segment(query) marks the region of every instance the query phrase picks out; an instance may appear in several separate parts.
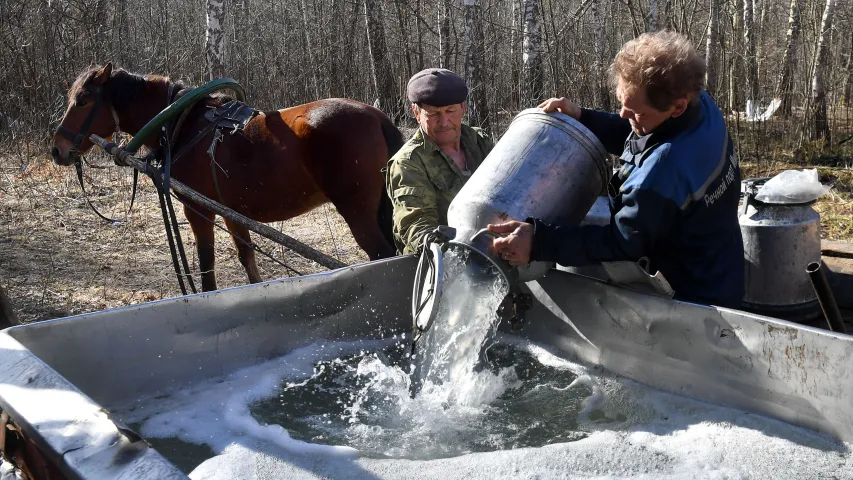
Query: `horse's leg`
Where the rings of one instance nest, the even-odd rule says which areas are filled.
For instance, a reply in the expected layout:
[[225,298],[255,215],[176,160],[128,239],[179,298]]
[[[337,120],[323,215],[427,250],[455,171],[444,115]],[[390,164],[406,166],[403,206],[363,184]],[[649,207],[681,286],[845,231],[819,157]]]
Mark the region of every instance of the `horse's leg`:
[[[342,151],[338,145],[333,145],[336,150],[325,153],[325,158],[345,159],[337,164],[329,164],[326,172],[315,174],[316,183],[346,221],[357,243],[368,255],[371,261],[396,255],[394,246],[389,243],[380,226],[379,211],[381,196],[385,194],[384,178],[379,172],[379,166],[372,170],[369,165],[384,162],[385,150],[382,144],[382,152],[371,152],[366,148],[359,150],[354,147],[351,151]],[[360,151],[364,158],[372,154],[379,162],[366,162],[363,157],[361,162],[347,162],[353,151]],[[354,169],[351,165],[363,165],[367,163],[368,167],[359,167]],[[345,167],[341,168],[342,163]]]
[[[246,244],[247,243],[251,244],[251,239],[249,230],[245,227],[235,222],[226,219],[225,222],[230,233],[234,236],[233,240],[238,253],[238,257],[247,274],[250,283],[258,283],[262,281],[256,262],[255,251],[251,246]],[[246,243],[238,239],[243,239]]]
[[327,191],[327,195],[348,224],[356,242],[368,255],[371,260],[375,260],[395,256],[395,249],[387,241],[379,225],[377,217],[378,209],[378,197],[362,200],[375,200],[361,203],[358,198],[357,194],[341,196],[344,198],[335,198],[339,196]]
[[193,207],[201,213],[197,213],[185,205],[184,210],[185,216],[190,224],[192,230],[196,241],[199,261],[199,268],[202,281],[202,291],[212,291],[217,289],[216,279],[214,269],[215,263],[214,238],[214,225],[215,215],[199,207],[195,206]]

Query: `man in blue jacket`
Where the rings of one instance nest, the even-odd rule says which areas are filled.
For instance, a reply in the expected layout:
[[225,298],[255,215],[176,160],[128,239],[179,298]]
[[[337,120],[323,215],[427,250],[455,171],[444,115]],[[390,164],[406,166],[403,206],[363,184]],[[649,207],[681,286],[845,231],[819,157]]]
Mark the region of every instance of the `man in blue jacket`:
[[546,112],[558,110],[578,120],[596,135],[610,154],[621,155],[621,167],[608,184],[611,215],[610,225],[562,226],[549,224],[533,218],[490,226],[491,231],[506,235],[493,241],[495,248],[510,264],[521,265],[533,261],[554,261],[565,266],[584,266],[606,261],[649,259],[653,271],[660,271],[675,291],[675,297],[682,300],[738,308],[744,289],[743,245],[737,216],[741,177],[737,158],[721,112],[704,89],[705,64],[684,36],[673,32],[657,32],[642,35],[624,45],[611,66],[611,80],[622,107],[619,115],[580,108],[564,98],[552,98],[539,106]]

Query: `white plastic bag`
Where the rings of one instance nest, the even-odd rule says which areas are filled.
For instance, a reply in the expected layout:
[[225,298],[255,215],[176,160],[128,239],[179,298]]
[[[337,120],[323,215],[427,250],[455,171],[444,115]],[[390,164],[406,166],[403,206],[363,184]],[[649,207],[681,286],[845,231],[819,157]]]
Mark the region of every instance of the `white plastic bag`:
[[819,181],[816,169],[800,170],[786,170],[772,178],[759,188],[755,198],[760,202],[782,204],[802,203],[812,201],[826,193],[831,187],[822,185]]

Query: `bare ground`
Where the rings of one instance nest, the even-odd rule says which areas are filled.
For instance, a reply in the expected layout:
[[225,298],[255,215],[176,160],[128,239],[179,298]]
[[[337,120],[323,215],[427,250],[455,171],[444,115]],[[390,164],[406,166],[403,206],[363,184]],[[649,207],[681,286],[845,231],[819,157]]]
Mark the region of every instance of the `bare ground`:
[[[155,190],[150,181],[142,175],[135,206],[125,222],[111,224],[98,218],[87,206],[71,167],[58,167],[45,157],[23,158],[19,155],[0,156],[0,281],[7,289],[14,308],[21,320],[28,322],[123,306],[180,295],[172,265]],[[368,257],[356,245],[346,224],[331,205],[327,204],[304,215],[272,226],[348,264],[366,261]],[[114,218],[124,218],[130,197],[130,170],[113,167],[108,170],[87,169],[89,196],[103,213]],[[251,238],[266,251],[294,270],[290,270],[259,254],[259,268],[265,280],[293,275],[319,272],[326,269],[256,235]],[[219,288],[245,284],[247,279],[229,235],[216,229],[216,271]],[[178,217],[191,268],[197,273],[195,242],[180,210]]]

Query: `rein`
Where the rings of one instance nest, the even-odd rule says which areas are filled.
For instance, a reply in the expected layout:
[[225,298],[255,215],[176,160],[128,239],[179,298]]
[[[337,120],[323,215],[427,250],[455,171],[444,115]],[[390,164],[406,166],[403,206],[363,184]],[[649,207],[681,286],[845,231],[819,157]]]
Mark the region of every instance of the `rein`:
[[[158,192],[159,200],[174,268],[182,294],[187,295],[187,290],[184,284],[185,277],[192,293],[198,293],[194,283],[182,240],[178,223],[170,194],[171,168],[172,162],[171,147],[172,135],[176,132],[175,123],[174,119],[161,127],[160,145],[162,149],[162,175],[159,183],[152,177]],[[170,82],[167,91],[167,107],[173,103],[175,97],[174,84]]]
[[[85,119],[80,129],[79,133],[76,134],[60,124],[56,130],[60,135],[72,141],[73,146],[69,154],[74,154],[75,158],[75,167],[77,178],[87,204],[94,213],[103,220],[112,223],[120,223],[125,222],[127,218],[119,220],[108,217],[98,211],[91,201],[86,191],[83,177],[83,162],[91,168],[102,169],[107,167],[93,165],[79,152],[79,148],[88,136],[92,124],[97,114],[104,103],[101,94],[101,87],[97,87],[89,92],[96,97],[94,105]],[[129,214],[134,205],[138,181],[138,171],[134,170],[132,188],[132,195],[127,214]],[[116,126],[114,130],[118,131],[120,122],[116,110],[111,104],[110,109]]]

